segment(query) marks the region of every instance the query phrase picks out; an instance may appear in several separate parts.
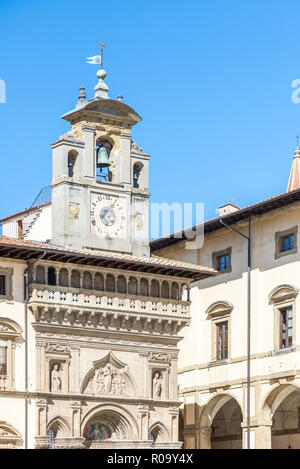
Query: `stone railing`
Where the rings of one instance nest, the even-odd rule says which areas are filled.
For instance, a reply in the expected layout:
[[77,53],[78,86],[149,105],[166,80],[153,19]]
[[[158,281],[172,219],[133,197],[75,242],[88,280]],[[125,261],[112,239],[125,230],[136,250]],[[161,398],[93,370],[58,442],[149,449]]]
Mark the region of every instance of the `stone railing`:
[[189,316],[190,312],[190,304],[186,301],[160,298],[146,297],[136,297],[132,295],[128,296],[123,294],[112,292],[98,292],[86,290],[81,290],[80,294],[77,289],[65,287],[48,286],[42,285],[32,284],[29,289],[30,302],[39,302],[51,304],[57,304],[80,308],[101,308],[119,311],[130,311],[138,313],[145,313],[160,314],[174,316],[181,316],[179,315]]
[[4,391],[8,390],[8,376],[1,376],[0,374],[0,391]]
[[172,335],[177,334],[179,330],[188,325],[190,321],[190,305],[187,301],[156,298],[131,296],[131,299],[120,293],[97,292],[85,290],[79,293],[77,289],[72,289],[65,287],[48,286],[32,284],[29,288],[29,300],[28,305],[35,317],[36,323],[43,324],[47,327],[51,324],[58,324],[62,326],[70,326],[98,329],[109,328],[126,331],[133,330],[147,334],[154,333]]

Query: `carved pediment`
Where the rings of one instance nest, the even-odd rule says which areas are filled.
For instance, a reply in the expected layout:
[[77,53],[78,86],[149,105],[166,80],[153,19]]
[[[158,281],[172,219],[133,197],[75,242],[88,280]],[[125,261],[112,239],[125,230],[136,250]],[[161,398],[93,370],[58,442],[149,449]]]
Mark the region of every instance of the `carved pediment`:
[[8,444],[11,443],[16,444],[21,442],[21,437],[19,433],[12,426],[5,422],[0,422],[0,445],[4,444]]
[[276,287],[271,291],[269,295],[269,299],[270,303],[276,303],[285,301],[291,299],[296,298],[297,294],[298,296],[299,289],[295,286],[291,284],[283,284]]
[[230,314],[233,309],[233,304],[227,301],[218,301],[209,306],[206,311],[206,315],[208,316],[208,319],[211,319],[213,317],[218,317]]
[[98,396],[102,395],[131,396],[135,394],[133,381],[129,373],[127,365],[116,358],[112,352],[109,352],[106,356],[99,360],[93,362],[93,368],[88,373],[84,379],[82,385],[81,392],[85,394],[90,394]]
[[23,332],[21,327],[14,321],[10,319],[6,318],[0,318],[0,338],[5,338],[3,337],[10,338],[15,338],[19,337],[22,333]]

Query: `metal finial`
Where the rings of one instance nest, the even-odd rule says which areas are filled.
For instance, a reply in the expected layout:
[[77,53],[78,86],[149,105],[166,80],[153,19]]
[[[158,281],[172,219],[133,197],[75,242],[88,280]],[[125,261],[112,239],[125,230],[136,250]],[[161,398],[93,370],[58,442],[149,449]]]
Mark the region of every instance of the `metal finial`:
[[86,99],[86,93],[84,85],[83,87],[82,85],[79,89],[79,93],[78,98],[81,99]]
[[101,50],[101,69],[103,69],[103,48],[104,48],[107,46],[103,44],[103,42],[102,40],[100,44],[97,44],[100,46]]
[[297,150],[298,148],[299,142],[299,138],[300,138],[298,133],[296,137],[297,141]]

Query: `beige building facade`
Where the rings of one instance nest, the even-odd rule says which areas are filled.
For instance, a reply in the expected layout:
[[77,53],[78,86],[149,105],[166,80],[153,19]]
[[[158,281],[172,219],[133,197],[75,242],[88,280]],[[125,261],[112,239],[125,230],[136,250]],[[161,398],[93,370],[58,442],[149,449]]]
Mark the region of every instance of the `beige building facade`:
[[[244,209],[229,204],[219,209],[220,217],[204,223],[204,242],[202,248],[191,251],[185,241],[171,237],[152,241],[152,252],[161,256],[183,261],[188,259],[196,265],[201,264],[215,268],[219,271],[217,276],[193,283],[191,291],[191,324],[182,331],[184,339],[180,342],[179,367],[179,394],[181,398],[184,423],[182,432],[185,448],[247,448],[247,386],[250,385],[250,420],[250,448],[300,448],[300,316],[299,277],[300,259],[299,244],[300,190],[292,186],[289,192]],[[250,227],[251,264],[250,314],[251,319],[250,380],[247,380],[247,365],[248,247],[249,223]],[[294,174],[290,179],[296,179]],[[297,149],[295,155],[299,157]]]
[[82,87],[75,109],[62,117],[71,124],[71,128],[53,144],[53,177],[47,200],[43,190],[31,208],[2,220],[3,235],[0,239],[0,448],[160,448],[179,449],[183,445],[178,436],[180,402],[177,393],[177,371],[179,331],[190,323],[190,286],[192,281],[214,275],[214,270],[150,256],[148,236],[148,200],[150,195],[148,184],[149,156],[132,141],[131,128],[141,120],[138,114],[120,100],[109,99],[104,70],[99,70],[94,97],[88,101]]

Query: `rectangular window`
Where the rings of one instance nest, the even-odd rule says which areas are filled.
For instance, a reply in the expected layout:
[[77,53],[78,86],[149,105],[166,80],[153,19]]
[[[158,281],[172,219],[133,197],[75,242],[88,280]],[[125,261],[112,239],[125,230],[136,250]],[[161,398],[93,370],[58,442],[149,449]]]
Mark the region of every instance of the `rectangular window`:
[[230,269],[229,268],[229,254],[227,254],[225,255],[220,256],[217,258],[218,262],[218,271],[222,271]]
[[281,310],[280,311],[280,348],[283,349],[292,346],[293,334],[293,320],[292,307],[288,307]]
[[229,358],[228,357],[228,321],[223,321],[225,322],[218,323],[216,324],[217,340],[217,347],[216,354],[217,360],[221,360]]
[[218,251],[213,252],[212,255],[212,262],[213,268],[221,273],[227,273],[231,272],[231,257],[232,249],[233,248],[229,247],[228,248]]
[[7,347],[0,346],[0,375],[2,375],[6,376],[7,374]]
[[281,243],[280,247],[280,251],[283,252],[289,251],[294,249],[295,245],[295,235],[293,234],[289,234],[291,235],[284,236],[280,238]]
[[275,260],[283,256],[297,253],[297,241],[298,225],[293,227],[287,230],[281,231],[275,233]]
[[5,275],[0,275],[0,295],[6,295],[6,279]]

